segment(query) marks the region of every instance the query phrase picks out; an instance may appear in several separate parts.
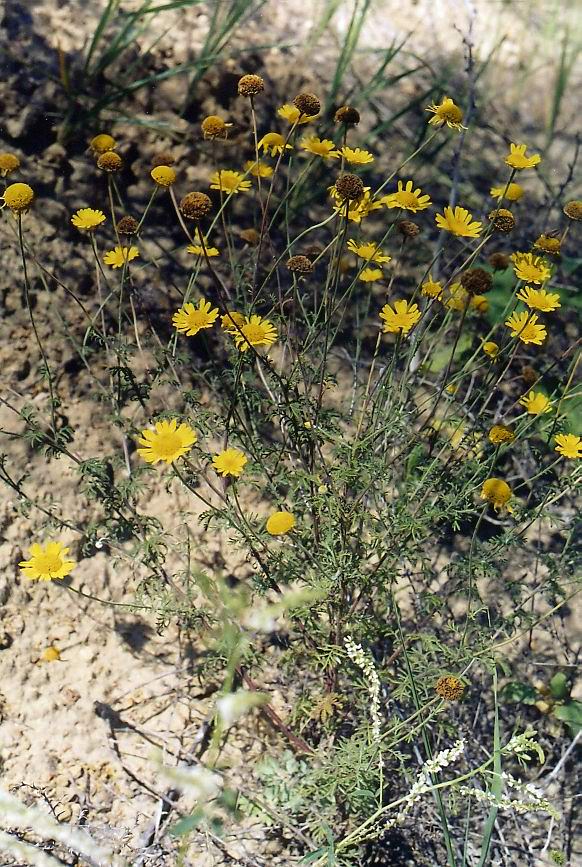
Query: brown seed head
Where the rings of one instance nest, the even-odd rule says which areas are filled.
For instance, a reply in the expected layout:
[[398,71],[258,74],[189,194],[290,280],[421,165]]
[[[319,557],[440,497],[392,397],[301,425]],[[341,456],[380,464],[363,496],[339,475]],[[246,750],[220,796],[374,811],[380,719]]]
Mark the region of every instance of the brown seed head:
[[101,154],[97,160],[97,167],[102,170],[111,173],[119,172],[123,166],[123,162],[120,156],[113,151],[108,151]]
[[162,151],[157,154],[153,157],[151,165],[152,169],[156,168],[160,166],[172,166],[175,161],[173,154],[169,151]]
[[139,226],[138,222],[133,217],[129,216],[124,216],[117,222],[116,227],[117,232],[122,235],[133,235],[137,233]]
[[240,236],[245,241],[251,245],[255,246],[259,243],[260,237],[259,232],[255,229],[251,227],[240,231]]
[[538,376],[534,368],[526,364],[521,371],[521,376],[523,380],[526,385],[531,386],[535,384],[538,380]]
[[563,210],[565,215],[570,219],[574,221],[582,221],[582,200],[572,200],[565,204]]
[[362,197],[364,190],[364,184],[359,176],[352,174],[345,174],[338,177],[335,183],[335,188],[339,196],[342,200],[355,201]]
[[455,701],[461,699],[465,690],[465,686],[461,680],[454,676],[444,676],[439,679],[435,687],[437,694],[441,697],[449,701]]
[[488,218],[492,223],[495,230],[501,233],[510,233],[515,228],[516,220],[512,212],[507,209],[501,208],[493,210],[489,213]]
[[490,290],[493,282],[491,274],[482,268],[474,268],[464,271],[460,278],[460,282],[463,287],[469,294],[476,295],[484,294]]
[[419,225],[414,222],[410,220],[401,220],[396,223],[396,228],[399,233],[405,238],[414,238],[419,235],[421,230]]
[[290,258],[287,262],[287,268],[292,272],[302,274],[308,274],[313,272],[314,266],[308,257],[304,255],[297,255]]
[[197,221],[208,215],[212,209],[212,200],[205,193],[197,192],[191,192],[182,198],[179,205],[179,209],[185,218]]
[[246,74],[239,79],[238,86],[238,92],[240,96],[250,97],[254,96],[264,91],[265,85],[263,78],[261,76],[254,74]]
[[309,116],[315,116],[321,111],[321,103],[319,99],[315,94],[307,92],[301,92],[294,98],[293,103],[302,115]]
[[227,139],[228,127],[224,120],[218,116],[210,115],[205,118],[201,123],[201,127],[204,139],[208,140],[223,139]]
[[348,105],[344,105],[337,109],[334,118],[335,122],[343,124],[347,126],[356,125],[360,122],[360,114],[356,109]]
[[488,261],[492,268],[496,271],[506,270],[509,266],[510,262],[510,258],[509,254],[501,252],[494,252],[489,256]]

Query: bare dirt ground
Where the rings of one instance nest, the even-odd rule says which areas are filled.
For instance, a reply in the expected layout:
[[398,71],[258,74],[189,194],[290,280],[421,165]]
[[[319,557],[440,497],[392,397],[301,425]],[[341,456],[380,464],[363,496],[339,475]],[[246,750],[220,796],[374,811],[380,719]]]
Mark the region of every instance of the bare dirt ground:
[[[156,762],[189,756],[203,738],[214,703],[191,673],[198,650],[188,635],[171,626],[159,634],[149,618],[105,607],[56,587],[26,583],[16,568],[44,517],[34,509],[27,515],[5,488],[0,499],[0,601],[2,606],[0,725],[1,782],[28,803],[47,804],[61,820],[81,823],[133,863],[158,866],[178,864],[175,845],[163,832],[170,822],[163,809],[167,782],[158,774]],[[89,202],[95,175],[87,156],[55,142],[43,113],[57,85],[46,79],[46,71],[55,69],[56,51],[81,51],[104,5],[103,0],[64,2],[41,0],[17,4],[0,2],[0,51],[5,50],[5,71],[0,60],[0,144],[22,156],[25,177],[39,192],[39,205],[27,219],[27,234],[45,264],[63,279],[74,278],[81,294],[91,292],[91,260],[68,225],[70,212]],[[475,9],[473,36],[478,56],[485,58],[504,33],[506,37],[496,57],[500,102],[495,120],[524,134],[542,134],[551,99],[544,82],[555,72],[557,48],[547,49],[546,29],[556,24],[548,3],[527,14],[510,3],[421,0],[405,4],[391,0],[376,5],[362,37],[362,46],[382,46],[411,32],[415,51],[436,64],[440,55],[457,54],[462,77],[461,43]],[[258,52],[262,71],[280,86],[278,99],[307,83],[322,88],[348,23],[351,4],[343,3],[315,59],[300,48],[320,9],[319,5],[270,2],[262,17],[250,22],[231,47],[294,42],[292,50],[269,49]],[[38,353],[20,297],[21,274],[14,234],[1,225],[0,288],[4,319],[0,324],[0,379],[2,396],[16,406],[46,404],[47,395],[38,373]],[[102,410],[89,394],[89,379],[74,365],[72,348],[50,339],[58,330],[55,307],[74,328],[76,312],[60,289],[53,288],[55,302],[41,326],[53,367],[61,369],[62,410],[87,436],[73,445],[82,458],[112,450],[110,428],[103,423]],[[248,818],[221,839],[202,833],[191,844],[186,864],[216,867],[223,864],[268,865],[297,863],[294,855],[257,820]],[[16,476],[27,473],[25,486],[42,504],[59,503],[59,513],[83,523],[91,518],[91,506],[79,491],[79,481],[63,460],[47,462],[21,441],[7,447]],[[168,65],[188,62],[200,47],[208,22],[208,9],[169,12],[164,24],[169,30],[153,49],[153,55]],[[75,573],[79,590],[119,603],[133,601],[136,578],[121,567],[113,568],[104,552],[82,559]],[[250,780],[252,765],[273,733],[261,717],[253,715],[252,724],[241,725],[220,757],[219,767],[235,773],[241,787]],[[132,179],[126,193],[134,202],[147,199],[146,170],[152,155],[170,144],[161,136],[119,124],[115,131],[125,142]],[[184,97],[175,78],[154,93],[137,96],[136,110],[170,120],[179,129],[189,125],[175,114]],[[188,510],[194,538],[203,545],[191,501],[177,489],[168,492],[161,478],[147,509],[172,521]],[[200,116],[220,110],[220,75],[211,69],[200,86]],[[186,184],[207,176],[209,166],[195,162],[188,141],[172,148],[183,169]],[[283,719],[290,708],[274,683],[262,683]],[[0,406],[0,427],[8,432],[22,430],[11,411]],[[525,56],[537,53],[539,61],[526,90],[522,73]],[[233,75],[245,71],[245,55],[220,67]],[[30,57],[29,80],[24,82],[17,55]],[[36,293],[37,310],[49,305],[42,287]],[[367,67],[364,59],[356,69],[365,80]],[[58,659],[46,660],[50,648],[58,648]],[[228,115],[236,122],[238,108],[233,102]],[[235,558],[229,564],[230,570],[245,569]],[[214,545],[201,556],[212,563]],[[154,293],[161,288],[150,283],[143,291]],[[571,152],[571,142],[564,138],[564,154]]]

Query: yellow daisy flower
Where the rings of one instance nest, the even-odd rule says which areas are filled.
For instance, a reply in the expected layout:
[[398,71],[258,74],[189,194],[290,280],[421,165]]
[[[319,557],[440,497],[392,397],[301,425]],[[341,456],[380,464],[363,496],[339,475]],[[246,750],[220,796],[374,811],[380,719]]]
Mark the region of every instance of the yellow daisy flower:
[[435,114],[427,123],[440,127],[445,124],[450,128],[458,130],[467,129],[462,125],[463,113],[461,108],[455,104],[451,98],[445,96],[440,104],[433,104],[424,109]]
[[25,577],[34,580],[45,580],[62,579],[70,573],[76,565],[76,561],[65,559],[70,549],[63,546],[61,542],[55,541],[49,541],[44,546],[37,543],[32,544],[30,549],[29,560],[22,561],[18,564]]
[[549,293],[545,290],[540,290],[527,286],[520,289],[516,297],[524,302],[529,308],[539,310],[543,312],[551,312],[561,307],[560,300],[560,295],[557,293]]
[[509,201],[518,201],[524,195],[525,189],[518,183],[513,182],[508,185],[497,186],[490,189],[490,195],[496,198],[503,198]]
[[551,277],[551,271],[547,262],[543,258],[530,253],[516,252],[510,257],[514,264],[514,271],[517,277],[524,281],[539,284],[543,283]]
[[273,324],[267,319],[265,319],[258,315],[254,314],[249,318],[245,317],[244,323],[240,326],[240,330],[231,332],[234,338],[237,348],[242,352],[247,351],[251,346],[272,345],[277,339],[277,331]]
[[408,334],[421,317],[421,312],[416,304],[411,304],[405,300],[396,300],[392,308],[390,304],[385,304],[380,313],[380,317],[384,322],[383,329],[383,333],[393,332],[394,333]]
[[[201,244],[197,244],[191,245],[187,245],[186,252],[193,255],[204,256],[204,249]],[[206,246],[206,255],[210,258],[215,257],[220,255],[220,251],[216,247],[210,246],[211,247]],[[206,245],[206,239],[204,244]]]
[[308,123],[316,119],[318,115],[308,116],[302,114],[297,107],[288,103],[286,103],[277,109],[277,115],[288,122],[291,125],[296,124],[300,125]]
[[373,262],[379,264],[383,264],[391,261],[391,257],[384,254],[377,244],[370,242],[359,243],[352,239],[349,239],[347,243],[347,248],[359,257],[369,262]]
[[258,148],[262,148],[264,154],[268,153],[273,157],[283,153],[283,149],[288,150],[292,149],[291,144],[285,144],[285,139],[281,134],[274,132],[270,132],[263,136],[258,143]]
[[492,359],[496,358],[499,353],[500,349],[497,343],[493,341],[485,341],[482,346],[482,351]]
[[455,282],[448,287],[442,301],[447,308],[461,313],[467,305],[469,296],[465,288],[459,282]]
[[521,170],[534,167],[541,162],[541,157],[538,153],[528,157],[526,154],[527,146],[524,144],[518,144],[510,143],[510,152],[505,159],[505,163],[509,166],[517,170]]
[[284,535],[294,528],[296,521],[295,516],[290,511],[277,511],[270,515],[266,523],[266,529],[269,534],[274,535]]
[[108,251],[104,254],[103,259],[104,263],[114,268],[121,268],[125,263],[133,260],[139,256],[139,252],[138,248],[134,246],[126,247],[117,246],[112,250]]
[[337,159],[340,155],[334,142],[328,139],[321,139],[315,135],[303,137],[300,143],[300,147],[305,151],[321,157],[325,160],[330,159]]
[[229,476],[240,477],[241,474],[248,459],[243,452],[235,448],[227,448],[213,457],[212,464],[216,472],[224,477]]
[[380,268],[365,267],[360,273],[359,276],[359,280],[363,282],[374,282],[383,278],[384,274]]
[[248,191],[251,187],[251,181],[244,178],[240,172],[229,170],[220,170],[212,174],[210,178],[210,189],[220,190],[228,194],[234,194]]
[[190,336],[197,334],[200,330],[211,328],[214,324],[219,314],[218,308],[211,309],[211,303],[201,297],[197,308],[193,303],[189,302],[175,312],[172,318],[172,322],[177,331]]
[[383,197],[383,203],[389,208],[399,208],[410,211],[414,213],[428,208],[432,203],[428,195],[423,195],[420,188],[413,189],[413,180],[408,180],[405,186],[403,181],[398,181],[398,191]]
[[80,230],[93,231],[106,220],[106,216],[102,211],[89,208],[81,208],[71,218],[71,223]]
[[245,323],[246,317],[242,313],[235,311],[226,311],[228,312],[221,316],[221,328],[224,330],[238,332],[239,328]]
[[352,148],[345,146],[339,149],[339,154],[344,157],[346,162],[352,165],[364,165],[372,163],[374,160],[374,156],[368,151],[358,148]]
[[244,167],[246,172],[248,172],[255,177],[268,178],[272,176],[274,171],[272,167],[260,161],[252,161],[250,160],[245,162]]
[[541,234],[533,243],[533,247],[551,255],[559,255],[561,250],[561,239],[552,235]]
[[469,211],[462,207],[456,206],[454,209],[449,206],[444,208],[444,215],[437,214],[435,218],[438,228],[450,232],[456,236],[463,237],[477,238],[481,234],[482,224],[481,222],[474,221]]
[[[363,195],[358,201],[349,201],[347,216],[348,220],[358,224],[373,211],[383,207],[381,200],[374,200],[370,187],[364,187]],[[334,211],[339,215],[346,217],[345,201],[342,201],[335,190],[335,184],[328,189],[335,202]]]
[[515,439],[515,435],[511,428],[505,425],[493,425],[490,430],[488,436],[490,442],[496,445],[513,442]]
[[532,390],[526,395],[522,396],[519,400],[519,404],[525,408],[528,414],[539,415],[547,413],[552,411],[551,402],[547,396],[541,392],[536,392]]
[[183,422],[179,426],[176,418],[169,421],[163,420],[155,423],[155,431],[148,429],[143,430],[138,442],[142,448],[138,448],[137,452],[146,462],[154,464],[160,461],[170,464],[189,452],[192,446],[197,440],[197,435],[191,427]]
[[571,434],[560,434],[555,437],[556,446],[554,450],[564,457],[570,459],[578,459],[582,458],[582,437]]
[[430,275],[429,279],[422,284],[421,289],[421,294],[426,297],[442,300],[443,292],[443,287],[441,283],[437,281],[433,281]]
[[516,337],[525,344],[531,343],[537,345],[541,345],[547,336],[546,330],[544,324],[537,324],[538,316],[524,311],[520,313],[513,312],[509,318],[505,321],[505,325],[511,330],[511,336]]
[[492,477],[486,480],[482,487],[481,498],[488,501],[498,513],[505,506],[510,513],[512,510],[507,504],[513,494],[510,487],[504,480]]

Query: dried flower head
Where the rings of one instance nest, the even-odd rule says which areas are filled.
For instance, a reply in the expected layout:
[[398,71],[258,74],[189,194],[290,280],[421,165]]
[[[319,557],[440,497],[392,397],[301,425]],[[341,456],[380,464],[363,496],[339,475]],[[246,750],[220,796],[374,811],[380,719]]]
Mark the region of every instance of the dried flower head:
[[290,511],[277,511],[270,515],[266,523],[266,530],[271,535],[284,535],[294,528],[296,521],[295,516]]
[[335,189],[341,201],[356,201],[360,199],[364,192],[364,186],[362,180],[357,175],[351,174],[345,174],[338,177],[335,183]]
[[50,541],[43,546],[37,543],[32,544],[30,551],[30,559],[19,563],[21,569],[24,576],[30,579],[47,581],[66,577],[76,565],[75,561],[66,559],[69,549],[63,546],[61,542]]
[[447,675],[439,678],[435,686],[435,689],[438,695],[444,699],[450,701],[457,701],[461,699],[465,690],[465,684],[458,678],[451,675]]
[[228,128],[232,126],[232,124],[227,124],[221,117],[214,115],[209,115],[201,122],[201,127],[204,139],[209,140],[222,139],[226,139],[228,134]]
[[107,151],[99,156],[97,160],[97,167],[105,172],[114,173],[120,171],[124,165],[121,157],[113,151]]
[[97,154],[102,154],[115,149],[116,143],[115,139],[110,134],[99,134],[90,140],[89,146],[92,151]]
[[8,186],[1,197],[5,206],[9,208],[14,213],[21,213],[27,211],[30,207],[34,200],[35,195],[33,190],[27,183],[17,182]]
[[302,274],[308,274],[313,272],[314,266],[308,257],[304,255],[295,255],[288,259],[286,264],[288,269],[292,272]]
[[510,256],[508,253],[498,252],[494,252],[488,257],[488,261],[494,271],[500,271],[505,270],[509,267],[510,261]]
[[124,216],[117,222],[116,227],[117,233],[121,235],[135,235],[139,228],[139,224],[137,220],[130,216]]
[[499,208],[492,211],[488,214],[488,218],[497,232],[508,234],[515,228],[516,222],[515,216],[513,214],[509,209]]
[[338,108],[335,113],[334,118],[336,123],[344,124],[346,126],[356,126],[360,121],[360,114],[357,109],[349,105],[345,105]]
[[6,152],[0,152],[0,177],[6,177],[21,166],[20,159],[14,154]]
[[491,443],[496,445],[513,442],[515,439],[515,435],[511,428],[501,424],[492,426],[489,432],[488,437]]
[[152,158],[151,165],[153,169],[159,166],[172,166],[175,161],[174,155],[169,151],[161,151]]
[[106,216],[102,211],[90,208],[81,208],[71,218],[71,223],[80,230],[89,231],[93,231],[106,220]]
[[321,103],[319,98],[315,94],[307,92],[300,92],[293,100],[293,104],[299,111],[302,116],[314,116],[320,113],[321,107]]
[[533,386],[537,382],[539,377],[534,368],[530,365],[524,365],[521,370],[521,377],[526,385]]
[[238,91],[239,95],[247,97],[252,97],[264,91],[265,85],[264,79],[260,76],[255,74],[245,74],[238,80]]
[[566,216],[570,219],[574,221],[582,221],[582,200],[574,200],[567,202],[564,206],[563,211]]
[[191,192],[182,198],[179,205],[179,209],[184,217],[197,221],[208,215],[212,209],[212,201],[209,196],[201,192]]
[[178,424],[177,418],[169,420],[163,420],[155,423],[155,431],[148,429],[142,430],[142,436],[138,440],[138,444],[143,447],[137,449],[137,453],[148,463],[154,464],[162,461],[168,464],[172,463],[190,451],[191,447],[197,440],[197,436],[194,430],[188,425],[184,423]]
[[396,224],[396,230],[405,238],[411,239],[416,237],[420,234],[421,230],[420,226],[411,220],[399,220]]
[[175,182],[177,177],[175,171],[171,166],[165,165],[159,165],[154,167],[150,173],[151,177],[158,186],[165,187],[171,187]]
[[534,241],[533,245],[534,249],[540,250],[550,255],[559,255],[561,251],[561,242],[560,238],[552,234],[548,235],[542,234]]
[[482,268],[472,268],[463,272],[460,278],[461,286],[470,294],[474,295],[483,294],[489,291],[492,286],[492,279],[491,274]]

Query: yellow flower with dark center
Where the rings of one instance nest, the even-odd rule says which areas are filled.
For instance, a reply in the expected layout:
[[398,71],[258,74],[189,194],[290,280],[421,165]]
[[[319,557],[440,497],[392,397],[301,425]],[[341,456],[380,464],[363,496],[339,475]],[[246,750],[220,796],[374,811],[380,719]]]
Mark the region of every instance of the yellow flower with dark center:
[[519,400],[519,404],[525,408],[528,414],[537,415],[547,413],[552,411],[551,402],[547,396],[541,392],[536,392],[532,390],[526,395],[522,396]]
[[405,300],[395,300],[393,307],[389,304],[384,305],[380,313],[380,317],[384,322],[383,329],[383,333],[400,333],[406,335],[414,327],[421,317],[421,312],[416,304],[411,304]]
[[224,477],[229,476],[240,477],[245,465],[248,460],[245,454],[241,451],[235,448],[227,448],[213,457],[212,464],[216,472]]
[[319,156],[324,160],[331,159],[337,159],[340,155],[334,142],[328,139],[321,139],[315,135],[303,137],[300,143],[300,147],[307,152]]
[[440,104],[433,104],[424,109],[435,114],[427,123],[440,127],[445,124],[450,128],[458,130],[467,129],[462,125],[463,113],[461,108],[455,104],[451,98],[445,96]]
[[188,425],[184,423],[179,424],[176,418],[169,420],[164,420],[155,423],[155,430],[147,429],[143,430],[138,442],[141,447],[137,449],[138,454],[148,463],[154,464],[160,461],[170,464],[189,452],[192,446],[197,440],[197,436],[194,430]]
[[493,477],[486,480],[482,487],[481,498],[488,501],[495,509],[498,513],[505,506],[510,513],[513,510],[507,505],[512,495],[511,487],[504,480]]
[[116,143],[115,139],[110,134],[99,134],[91,139],[89,146],[94,153],[101,154],[114,150]]
[[465,690],[465,684],[458,678],[451,675],[439,677],[435,687],[435,690],[440,697],[448,701],[457,701],[462,698]]
[[176,171],[170,166],[164,165],[160,165],[153,168],[150,174],[155,183],[159,186],[164,187],[169,187],[174,184],[177,178]]
[[172,318],[172,323],[178,332],[184,333],[188,336],[193,336],[202,330],[212,328],[219,314],[218,308],[212,309],[211,303],[202,298],[198,302],[197,308],[193,303],[189,302],[183,305],[179,310],[175,312]]
[[545,312],[551,312],[561,307],[560,300],[560,295],[557,293],[549,293],[545,290],[540,290],[527,286],[520,289],[516,297],[524,302],[528,307]]
[[277,115],[287,122],[291,125],[295,124],[300,125],[308,123],[316,119],[317,115],[306,115],[301,113],[297,107],[289,103],[286,103],[277,109]]
[[426,297],[442,300],[443,292],[443,288],[442,283],[435,281],[429,275],[429,279],[422,284],[421,289],[421,294]]
[[20,159],[14,154],[6,152],[2,152],[0,155],[0,177],[6,177],[20,167]]
[[525,189],[518,183],[513,182],[508,185],[497,186],[490,189],[490,195],[496,198],[503,198],[509,201],[518,201],[524,195]]
[[526,156],[527,146],[524,144],[518,144],[510,143],[510,152],[505,159],[505,163],[509,166],[517,170],[521,170],[535,167],[537,165],[541,162],[541,157],[538,153],[531,156]]
[[246,172],[248,172],[255,177],[268,178],[272,176],[274,171],[272,167],[260,161],[252,161],[250,160],[245,162],[244,167]]
[[552,255],[559,255],[561,250],[561,239],[552,235],[541,234],[534,242],[533,247],[546,253]]
[[21,561],[19,565],[25,577],[34,580],[41,580],[45,581],[64,578],[71,572],[76,565],[75,561],[66,558],[70,548],[63,546],[61,542],[50,541],[43,546],[37,543],[32,544],[30,549],[29,560]]
[[104,254],[103,259],[104,263],[116,269],[123,267],[124,263],[128,263],[139,256],[139,252],[138,248],[134,246],[126,247],[117,246],[112,250],[108,251]]
[[277,331],[273,324],[267,319],[265,319],[258,315],[254,314],[249,318],[245,317],[244,323],[240,326],[240,330],[231,332],[234,338],[237,348],[242,352],[247,351],[251,346],[272,345],[277,339]]
[[[382,208],[382,202],[373,198],[370,187],[364,187],[362,195],[359,200],[349,201],[347,215],[348,220],[358,224],[373,211]],[[336,203],[334,206],[334,211],[345,218],[346,214],[346,206],[345,201],[340,198],[334,185],[329,188],[330,194]]]
[[220,170],[211,174],[210,181],[210,188],[224,192],[228,194],[235,194],[248,191],[251,187],[251,181],[247,179],[238,171],[226,170]]
[[413,180],[408,180],[405,185],[403,181],[398,181],[398,191],[383,197],[384,204],[389,208],[399,208],[410,211],[414,213],[428,208],[432,203],[428,195],[423,195],[420,188],[413,189]]
[[231,332],[238,332],[238,331],[246,321],[246,317],[242,313],[235,311],[226,311],[228,312],[221,316],[221,329]]
[[511,255],[511,259],[514,264],[514,271],[517,277],[524,281],[539,284],[543,283],[551,277],[551,271],[547,262],[542,258],[531,253],[517,252]]
[[374,156],[368,151],[358,148],[353,148],[346,146],[339,149],[339,152],[346,162],[352,165],[365,165],[374,162]]
[[24,212],[28,210],[34,200],[35,195],[33,189],[26,183],[18,182],[10,185],[6,188],[1,198],[5,206],[9,208],[15,214]]
[[499,353],[500,349],[497,343],[493,341],[485,341],[482,346],[482,351],[492,359],[496,358]]
[[391,257],[384,254],[377,244],[370,242],[359,243],[352,239],[349,239],[347,243],[347,248],[359,257],[369,262],[373,262],[379,264],[383,264],[391,261]]
[[283,149],[291,151],[292,147],[290,144],[285,144],[285,139],[281,134],[274,132],[270,132],[263,136],[258,143],[258,148],[262,149],[264,153],[268,153],[273,157],[283,153]]
[[541,345],[547,336],[546,330],[544,324],[538,324],[538,315],[524,311],[520,313],[513,312],[509,318],[505,321],[505,325],[511,330],[511,336],[516,337],[525,344]]
[[469,294],[460,282],[455,282],[448,287],[443,297],[442,302],[448,309],[461,312],[468,306],[469,300]]
[[93,231],[106,220],[105,214],[102,211],[90,208],[81,208],[71,218],[71,223],[80,230],[89,231]]
[[556,446],[554,450],[562,456],[569,459],[578,459],[582,458],[582,437],[572,434],[560,434],[555,437]]
[[295,516],[289,511],[281,510],[283,511],[277,511],[270,515],[266,523],[266,529],[269,534],[277,536],[278,535],[284,535],[294,528],[296,524]]
[[478,238],[481,232],[482,222],[473,221],[472,216],[468,210],[457,205],[454,209],[448,206],[444,208],[444,215],[437,214],[435,218],[438,228],[449,232],[457,236],[461,237]]
[[384,275],[381,269],[379,268],[366,267],[360,272],[359,276],[359,280],[363,282],[374,282],[382,279]]
[[495,445],[513,442],[515,439],[515,435],[512,430],[512,429],[505,425],[494,425],[490,430],[488,436],[490,442]]

